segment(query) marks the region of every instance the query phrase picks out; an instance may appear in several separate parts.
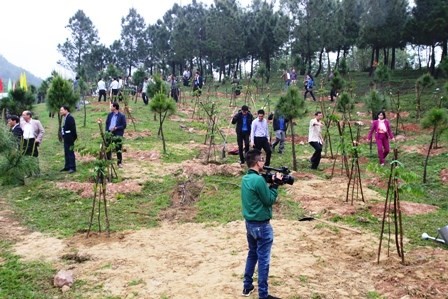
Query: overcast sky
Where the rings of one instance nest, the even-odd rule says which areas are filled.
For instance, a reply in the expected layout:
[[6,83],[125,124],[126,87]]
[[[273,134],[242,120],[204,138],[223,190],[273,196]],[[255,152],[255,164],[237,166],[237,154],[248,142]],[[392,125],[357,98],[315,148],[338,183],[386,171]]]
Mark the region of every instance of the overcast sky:
[[[118,0],[114,1],[94,0],[9,0],[1,2],[0,29],[0,54],[13,64],[23,68],[42,79],[48,78],[54,69],[66,77],[72,77],[71,73],[62,69],[57,63],[62,57],[57,50],[57,45],[63,43],[69,36],[69,31],[65,28],[70,18],[80,9],[88,16],[98,31],[100,42],[108,46],[115,40],[119,39],[121,31],[121,18],[127,16],[130,8],[135,8],[140,15],[145,19],[146,24],[154,24],[158,18],[162,18],[164,13],[177,3],[183,6],[190,4],[193,0]],[[252,2],[249,0],[238,0],[244,8]],[[197,0],[209,6],[214,0]]]

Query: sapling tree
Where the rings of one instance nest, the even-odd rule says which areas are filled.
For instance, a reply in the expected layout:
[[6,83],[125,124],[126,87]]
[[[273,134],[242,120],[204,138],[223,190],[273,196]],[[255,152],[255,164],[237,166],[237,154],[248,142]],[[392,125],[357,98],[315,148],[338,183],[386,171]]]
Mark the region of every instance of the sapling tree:
[[425,116],[422,120],[421,124],[423,129],[431,128],[432,131],[431,138],[424,164],[423,183],[426,183],[427,175],[427,168],[429,157],[435,141],[436,137],[438,131],[445,129],[448,125],[448,113],[446,109],[440,108],[433,108],[425,114]]
[[429,88],[433,86],[435,82],[434,78],[428,73],[427,73],[418,78],[415,84],[416,98],[416,118],[420,120],[421,112],[421,101],[422,95],[424,90]]
[[57,75],[53,79],[51,83],[47,92],[47,98],[46,102],[50,113],[56,113],[58,116],[58,137],[59,141],[62,141],[61,127],[62,125],[62,116],[58,113],[61,106],[65,105],[72,109],[74,108],[80,97],[74,93],[71,82],[62,78],[61,76]]
[[289,88],[284,96],[281,96],[277,104],[276,113],[282,115],[289,120],[292,139],[292,146],[293,170],[297,171],[297,161],[295,149],[294,121],[296,119],[305,116],[307,111],[305,107],[305,101],[302,96],[297,87],[294,86]]
[[166,144],[163,132],[163,124],[167,116],[172,115],[176,110],[176,104],[174,100],[163,93],[159,92],[153,98],[150,103],[150,108],[152,112],[158,114],[159,118],[159,136],[161,136],[163,144],[163,151],[166,155]]

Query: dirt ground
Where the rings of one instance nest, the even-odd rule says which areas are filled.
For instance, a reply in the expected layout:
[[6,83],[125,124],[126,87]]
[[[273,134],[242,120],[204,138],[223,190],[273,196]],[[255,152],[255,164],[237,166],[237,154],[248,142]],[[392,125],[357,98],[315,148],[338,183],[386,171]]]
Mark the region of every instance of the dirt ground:
[[[353,205],[346,201],[347,178],[336,176],[331,179],[325,179],[313,174],[293,173],[296,178],[295,185],[284,187],[289,195],[301,204],[309,216],[320,216],[321,220],[308,221],[288,220],[283,219],[275,206],[273,225],[275,237],[272,253],[269,282],[271,294],[284,298],[374,298],[375,293],[390,299],[429,298],[448,298],[448,264],[447,251],[440,248],[425,247],[405,252],[405,263],[401,264],[392,239],[390,255],[384,245],[378,264],[379,236],[363,230],[324,221],[332,216],[352,214],[360,210],[368,210],[380,218],[384,199],[375,192],[367,188],[367,180],[363,188],[364,202],[357,192],[353,197]],[[103,298],[107,296],[117,296],[121,298],[239,298],[242,288],[242,279],[247,251],[244,222],[237,221],[226,224],[203,224],[189,223],[179,224],[168,210],[160,227],[112,234],[110,238],[95,234],[86,240],[84,233],[64,240],[29,231],[18,222],[4,201],[0,199],[0,237],[15,241],[15,251],[25,260],[44,260],[54,263],[56,268],[72,271],[76,280],[83,280],[90,286],[100,286],[89,294],[83,294],[88,298]],[[135,179],[151,172],[147,169],[159,167],[161,163],[158,155],[152,152],[138,152],[122,171],[124,182],[116,185],[117,192],[138,191],[139,183]],[[244,171],[239,164],[207,165],[185,160],[182,167],[163,165],[165,171],[184,170],[183,176],[189,177],[193,174],[208,175],[219,173],[238,175]],[[401,201],[402,213],[411,214],[432,212],[435,207]],[[66,186],[83,194],[88,187],[66,182]],[[173,209],[184,209],[184,214],[190,210],[174,205]],[[176,214],[184,220],[188,219],[188,215]],[[140,162],[138,157],[145,157],[145,163]],[[173,194],[173,202],[180,199]],[[258,298],[256,292],[249,298]],[[67,256],[76,257],[67,261]]]

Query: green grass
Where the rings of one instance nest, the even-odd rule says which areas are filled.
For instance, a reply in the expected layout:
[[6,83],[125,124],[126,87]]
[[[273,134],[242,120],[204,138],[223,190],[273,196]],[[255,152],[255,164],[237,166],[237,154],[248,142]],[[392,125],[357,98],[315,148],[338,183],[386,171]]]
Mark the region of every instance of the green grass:
[[[160,123],[154,120],[152,112],[140,100],[136,103],[130,102],[137,132],[150,132],[150,136],[130,137],[130,133],[135,131],[133,125],[129,121],[124,143],[124,164],[133,151],[157,151],[161,153],[161,164],[142,163],[142,167],[148,167],[151,173],[143,181],[143,190],[138,193],[119,194],[108,206],[111,230],[117,232],[125,230],[156,227],[159,223],[163,212],[171,207],[172,196],[184,178],[178,175],[183,172],[179,163],[199,157],[201,151],[192,145],[203,145],[208,126],[206,113],[198,108],[195,112],[195,119],[191,121],[192,111],[180,111],[171,119],[165,121],[163,128],[168,153],[162,153],[162,140],[157,135]],[[40,156],[41,176],[28,178],[25,186],[19,187],[0,186],[0,192],[16,215],[28,228],[60,237],[67,237],[84,232],[88,228],[93,199],[86,199],[71,191],[56,187],[56,183],[68,180],[78,182],[92,182],[94,161],[78,161],[76,174],[68,176],[59,172],[64,163],[63,146],[57,139],[57,119],[48,118],[45,104],[38,104],[35,109],[46,130]],[[420,236],[424,232],[435,236],[437,228],[445,225],[448,218],[448,186],[440,181],[440,171],[447,166],[448,153],[431,157],[428,166],[428,184],[422,184],[424,156],[417,153],[402,151],[401,146],[420,146],[429,144],[430,137],[428,133],[406,131],[406,142],[400,145],[399,160],[404,166],[400,200],[435,205],[439,210],[429,214],[403,217],[404,234],[409,240],[409,247],[428,246],[443,247],[439,244],[421,240]],[[48,264],[23,262],[9,251],[9,244],[0,241],[1,258],[0,271],[0,298],[52,298],[60,293],[50,285],[55,270]],[[241,176],[213,175],[193,178],[198,182],[203,181],[204,186],[199,195],[191,205],[195,212],[194,222],[211,224],[242,220],[240,190]],[[83,112],[73,112],[77,123],[79,139],[76,144],[76,150],[82,155],[97,156],[101,141],[97,118],[103,119],[103,128],[109,107],[107,103],[87,106],[86,127],[83,127]],[[415,81],[422,73],[393,71],[390,84],[383,89],[392,91],[392,99],[396,101],[398,89],[400,93],[401,111],[411,112],[406,122],[419,123],[415,118]],[[274,218],[296,220],[304,215],[301,204],[285,192],[285,188],[279,187],[279,202],[274,209]],[[333,221],[379,233],[381,221],[372,216],[367,209],[362,209],[353,215],[333,217]],[[371,154],[368,144],[359,147],[361,157],[367,157],[367,164],[361,165],[363,180],[374,174],[387,181],[390,168],[378,166],[375,143]],[[201,99],[205,103],[215,103],[218,127],[222,129],[235,128],[229,122],[235,107],[229,107],[229,98],[217,98],[213,92],[208,97],[205,92]],[[369,83],[373,80],[364,73],[352,73],[345,79],[352,82],[356,103],[362,103],[363,96],[369,92]],[[296,154],[298,158],[298,171],[324,177],[324,172],[311,172],[306,158],[312,155],[312,149],[306,142],[302,145],[296,144]],[[302,138],[308,136],[308,124],[314,112],[322,109],[319,103],[307,101],[308,115],[295,121],[295,134]],[[292,170],[292,145],[287,141],[284,155],[273,153],[271,163],[273,167],[287,166]],[[421,100],[425,112],[436,104],[433,90],[446,82],[440,79],[436,86],[424,92]],[[267,112],[272,111],[281,94],[282,84],[274,81],[270,83],[270,107],[264,107]],[[95,289],[101,289],[101,285],[89,285],[83,281],[76,281],[70,298],[82,298],[81,292]],[[265,105],[266,94],[254,95],[255,105],[247,99],[253,113]],[[332,139],[333,153],[340,152],[337,128],[333,125],[330,129]],[[365,124],[360,130],[360,136],[366,136],[369,129],[369,116],[362,118],[353,113],[353,120],[364,120]],[[220,150],[224,140],[219,133],[215,133],[216,149]],[[160,165],[179,165],[178,171],[170,173]],[[238,162],[238,156],[227,156],[223,163],[228,164]],[[440,145],[448,146],[448,133],[440,138]],[[247,102],[242,94],[236,101],[237,108]],[[229,84],[218,87],[218,91],[224,93],[231,90]],[[236,145],[236,137],[230,136],[226,139],[228,144]],[[371,292],[366,298],[382,298],[379,293]],[[300,283],[307,284],[308,277],[299,277]],[[99,230],[95,216],[92,231]],[[323,298],[319,293],[312,293],[310,298]],[[376,188],[380,195],[385,198],[385,190]],[[139,285],[142,281],[130,281],[128,285]],[[332,112],[326,101],[324,111]],[[324,89],[329,91],[329,83],[324,81]],[[331,164],[322,163],[322,168],[330,168]],[[189,99],[185,102],[192,108],[193,102]],[[243,80],[243,93],[248,82]],[[348,128],[344,137],[349,140]],[[103,231],[105,227],[104,219],[101,224]],[[29,283],[19,283],[26,278]],[[395,122],[391,123],[395,130]]]
[[0,298],[19,298],[23,299],[34,298],[53,298],[53,296],[59,295],[60,291],[52,285],[52,281],[55,271],[50,264],[41,262],[22,262],[19,256],[15,255],[11,252],[11,246],[9,243],[0,240],[0,278]]

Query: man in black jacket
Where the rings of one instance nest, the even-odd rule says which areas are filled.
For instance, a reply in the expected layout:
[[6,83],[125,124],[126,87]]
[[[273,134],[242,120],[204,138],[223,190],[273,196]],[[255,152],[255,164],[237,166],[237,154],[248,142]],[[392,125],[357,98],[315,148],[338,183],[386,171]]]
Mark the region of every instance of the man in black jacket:
[[18,145],[18,149],[20,150],[21,145],[23,137],[23,131],[20,126],[20,120],[18,116],[14,115],[11,115],[7,117],[8,125],[10,127],[12,134],[16,137]]
[[[245,154],[249,151],[250,143],[250,138],[251,126],[253,119],[253,117],[249,110],[248,106],[243,105],[241,109],[238,113],[233,116],[232,120],[232,124],[236,124],[236,130],[238,147],[239,151],[240,163],[243,164],[245,163]],[[244,143],[244,153],[243,150],[243,141]]]
[[[122,166],[122,138],[124,134],[124,130],[126,129],[126,119],[125,115],[120,112],[118,103],[115,102],[111,104],[111,112],[108,114],[106,122],[106,132],[112,133],[113,137],[109,142],[115,141],[115,149],[117,153],[117,164],[120,169]],[[110,161],[111,157],[111,151],[107,151],[107,157]]]
[[60,114],[62,117],[62,127],[61,131],[64,143],[65,167],[60,171],[67,171],[70,173],[76,172],[76,165],[74,149],[74,144],[77,138],[77,134],[75,120],[73,116],[70,113],[69,107],[63,105],[60,109]]

